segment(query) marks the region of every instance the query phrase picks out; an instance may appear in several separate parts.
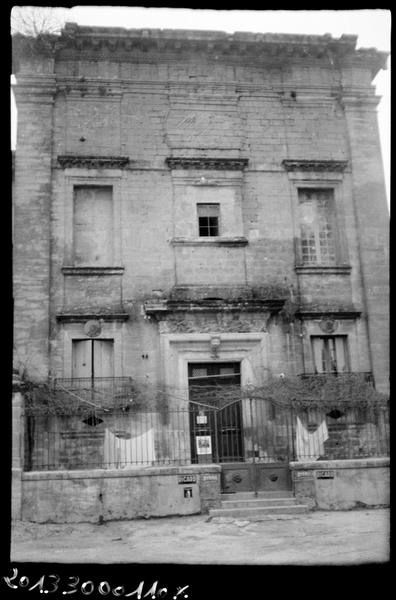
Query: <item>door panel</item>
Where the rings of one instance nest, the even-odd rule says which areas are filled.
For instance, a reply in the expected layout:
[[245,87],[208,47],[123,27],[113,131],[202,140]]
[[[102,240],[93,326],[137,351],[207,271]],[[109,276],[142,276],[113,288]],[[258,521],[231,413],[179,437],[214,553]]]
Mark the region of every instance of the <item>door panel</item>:
[[223,492],[230,493],[259,490],[267,491],[286,490],[291,489],[289,462],[292,458],[293,432],[291,414],[281,406],[276,406],[270,401],[258,399],[249,399],[239,400],[230,388],[226,389],[224,394],[218,393],[217,386],[240,385],[240,363],[200,363],[189,365],[190,409],[191,458],[193,463],[220,463],[222,468],[221,482]]
[[218,462],[243,460],[242,441],[241,412],[239,402],[234,402],[218,411],[219,406],[228,400],[223,398],[219,390],[223,386],[240,384],[240,363],[198,363],[189,365],[189,391],[191,415],[190,417],[191,451],[193,462]]
[[114,377],[113,354],[113,340],[93,340],[94,373],[94,377]]
[[91,340],[73,340],[72,347],[72,378],[91,378],[92,374],[92,349]]
[[251,463],[222,463],[222,476],[221,480],[223,493],[235,493],[243,491],[283,491],[291,489],[291,478],[288,464],[282,465],[275,464]]
[[217,431],[220,462],[239,462],[243,461],[242,429],[241,410],[240,400],[219,410],[217,418]]

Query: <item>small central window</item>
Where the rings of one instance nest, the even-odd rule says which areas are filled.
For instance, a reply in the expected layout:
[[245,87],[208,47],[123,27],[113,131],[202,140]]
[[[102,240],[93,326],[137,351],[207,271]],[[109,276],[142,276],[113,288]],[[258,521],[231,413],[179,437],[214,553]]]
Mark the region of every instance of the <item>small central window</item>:
[[219,203],[198,203],[197,206],[199,237],[218,236],[219,234]]

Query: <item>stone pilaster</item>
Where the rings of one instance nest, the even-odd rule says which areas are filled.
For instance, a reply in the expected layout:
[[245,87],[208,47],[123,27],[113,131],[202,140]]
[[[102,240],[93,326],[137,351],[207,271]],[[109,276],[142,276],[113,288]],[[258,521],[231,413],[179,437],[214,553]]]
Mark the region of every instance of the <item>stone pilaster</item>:
[[17,84],[14,89],[18,114],[17,146],[15,156],[14,207],[14,245],[13,249],[14,283],[15,337],[16,360],[30,378],[37,379],[45,379],[48,375],[48,345],[50,258],[51,174],[53,108],[55,89],[55,77],[50,72],[54,62],[48,59],[40,63],[24,63],[16,74]]
[[372,368],[377,390],[386,393],[389,389],[389,320],[388,238],[389,216],[386,201],[384,174],[381,159],[381,153],[376,108],[379,99],[375,97],[362,98],[351,94],[344,96],[343,101],[349,141],[350,156],[352,171],[353,197],[357,229],[359,237],[360,265],[369,339]]
[[12,400],[12,476],[11,517],[15,520],[20,520],[22,513],[22,498],[23,494],[22,485],[23,460],[24,450],[24,423],[22,415],[23,411],[23,398],[21,392],[14,392]]

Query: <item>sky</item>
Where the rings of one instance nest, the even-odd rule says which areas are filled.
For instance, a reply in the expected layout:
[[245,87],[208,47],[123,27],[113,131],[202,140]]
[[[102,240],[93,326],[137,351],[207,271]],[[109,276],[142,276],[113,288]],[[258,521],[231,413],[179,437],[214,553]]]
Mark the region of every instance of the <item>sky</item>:
[[[232,33],[236,31],[246,31],[260,33],[288,33],[321,35],[329,33],[334,37],[339,37],[343,34],[354,34],[358,36],[357,47],[373,48],[390,53],[391,14],[389,10],[375,9],[353,10],[295,10],[291,11],[253,10],[217,10],[182,8],[154,8],[115,6],[76,6],[69,9],[54,8],[60,18],[68,22],[74,22],[80,25],[133,28],[186,29],[216,30]],[[381,70],[373,82],[377,95],[382,97],[378,107],[378,119],[387,193],[389,205],[390,173],[390,56],[387,70]],[[11,145],[15,148],[16,131],[15,104],[12,97],[11,105],[12,115]]]

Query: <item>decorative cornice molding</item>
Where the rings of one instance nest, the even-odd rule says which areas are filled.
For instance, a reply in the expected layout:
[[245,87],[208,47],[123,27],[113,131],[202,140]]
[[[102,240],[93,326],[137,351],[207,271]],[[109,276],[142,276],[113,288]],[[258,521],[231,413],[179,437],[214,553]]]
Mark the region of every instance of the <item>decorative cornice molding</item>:
[[345,319],[356,319],[360,317],[362,313],[359,310],[351,309],[350,310],[329,308],[324,307],[322,308],[312,309],[308,309],[301,308],[296,312],[296,316],[301,319],[314,319],[321,320],[322,318],[331,319],[329,318],[342,320]]
[[290,159],[286,159],[281,162],[286,171],[290,172],[301,171],[305,172],[309,171],[314,172],[344,172],[345,168],[347,167],[348,163],[347,161],[327,160],[308,160]]
[[207,237],[209,238],[197,238],[193,239],[183,238],[174,238],[170,240],[171,246],[228,246],[233,247],[246,246],[248,242],[247,238],[243,237],[221,238],[219,237],[213,238]]
[[71,276],[102,276],[123,275],[125,268],[116,266],[112,267],[95,267],[87,266],[83,267],[69,266],[65,266],[61,268],[64,275]]
[[275,313],[280,311],[284,305],[285,299],[277,299],[259,300],[250,300],[238,302],[219,300],[184,301],[157,300],[150,299],[144,302],[144,308],[146,315],[153,316],[160,319],[165,318],[167,314],[176,313],[192,313],[213,312],[217,313],[226,312],[268,312]]
[[107,322],[118,321],[125,321],[129,319],[129,314],[124,312],[105,312],[99,310],[95,312],[79,313],[66,313],[68,312],[58,313],[56,316],[57,321],[62,322],[85,322],[89,320],[102,320]]
[[207,170],[211,169],[220,170],[243,170],[248,164],[248,158],[209,158],[199,157],[193,158],[173,157],[169,157],[164,160],[170,169],[203,169]]
[[349,265],[334,265],[330,266],[322,265],[296,265],[295,270],[297,274],[301,274],[303,275],[307,274],[322,275],[322,274],[327,275],[333,274],[348,275],[351,273],[352,267]]
[[111,156],[107,157],[99,156],[65,155],[56,157],[62,168],[92,168],[96,169],[101,168],[122,168],[129,164],[129,157],[121,156]]

